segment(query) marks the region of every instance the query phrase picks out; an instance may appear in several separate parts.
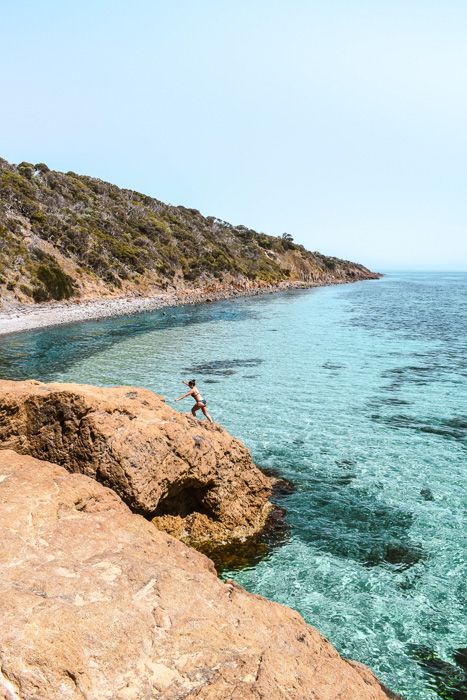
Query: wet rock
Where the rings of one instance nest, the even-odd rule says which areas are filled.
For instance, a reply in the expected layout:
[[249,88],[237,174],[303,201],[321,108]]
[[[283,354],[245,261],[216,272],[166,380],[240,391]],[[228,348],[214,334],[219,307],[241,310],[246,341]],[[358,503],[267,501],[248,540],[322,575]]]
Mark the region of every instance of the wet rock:
[[199,546],[199,550],[208,556],[213,562],[218,573],[222,574],[227,571],[232,572],[253,567],[279,547],[283,545],[289,540],[290,534],[286,518],[286,511],[276,504],[271,511],[264,527],[257,535],[222,545],[215,542],[206,542]]

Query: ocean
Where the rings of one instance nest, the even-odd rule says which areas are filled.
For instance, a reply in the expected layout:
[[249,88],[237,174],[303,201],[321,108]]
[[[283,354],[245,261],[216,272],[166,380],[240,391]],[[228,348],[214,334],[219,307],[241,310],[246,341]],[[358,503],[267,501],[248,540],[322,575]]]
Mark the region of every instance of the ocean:
[[214,419],[247,444],[257,464],[291,481],[295,489],[279,498],[286,513],[287,533],[257,561],[243,560],[222,572],[249,590],[295,608],[345,656],[368,664],[384,683],[410,700],[467,697],[466,562],[467,540],[467,273],[391,273],[378,280],[230,300],[29,332],[0,338],[0,373],[3,378],[72,381],[103,385],[142,385],[164,395],[177,410],[190,410],[191,403],[172,403],[184,390],[181,380],[195,377]]

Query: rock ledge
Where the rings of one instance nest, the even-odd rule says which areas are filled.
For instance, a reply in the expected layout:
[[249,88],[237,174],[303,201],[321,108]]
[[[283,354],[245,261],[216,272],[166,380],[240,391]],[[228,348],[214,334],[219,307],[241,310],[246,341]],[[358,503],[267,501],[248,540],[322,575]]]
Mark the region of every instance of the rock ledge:
[[228,700],[383,700],[394,696],[385,690],[366,667],[343,660],[331,645],[294,611],[248,593],[236,584],[219,581],[208,558],[153,527],[150,522],[132,513],[115,493],[83,474],[70,474],[62,467],[3,449],[0,453],[0,525],[3,543],[0,552],[0,699],[9,700]]
[[64,466],[69,472],[80,472],[113,489],[134,512],[153,520],[158,527],[192,544],[206,541],[222,543],[255,535],[263,528],[272,507],[268,499],[273,481],[255,466],[246,447],[218,425],[212,425],[176,411],[166,405],[163,398],[145,389],[132,387],[100,388],[84,385],[0,380],[0,448],[7,448]]

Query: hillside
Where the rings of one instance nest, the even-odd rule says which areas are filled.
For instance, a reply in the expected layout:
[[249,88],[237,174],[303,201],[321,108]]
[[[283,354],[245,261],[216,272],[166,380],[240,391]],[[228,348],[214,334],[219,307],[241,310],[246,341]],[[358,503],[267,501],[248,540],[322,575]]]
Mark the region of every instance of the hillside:
[[372,278],[377,276],[361,265],[311,252],[294,243],[291,236],[276,237],[256,232],[244,226],[236,226],[212,217],[205,217],[197,210],[164,204],[156,199],[90,177],[52,171],[44,164],[21,163],[15,167],[0,158],[0,298],[4,301],[27,304],[73,298],[92,298],[133,293],[150,294],[158,290],[193,288],[215,283],[227,286],[240,283],[270,285],[286,281],[316,284]]

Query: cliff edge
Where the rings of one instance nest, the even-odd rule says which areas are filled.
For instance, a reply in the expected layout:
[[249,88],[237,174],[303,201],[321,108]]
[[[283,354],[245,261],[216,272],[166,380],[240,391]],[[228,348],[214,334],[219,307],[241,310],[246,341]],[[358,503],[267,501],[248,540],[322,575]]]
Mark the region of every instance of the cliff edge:
[[205,541],[222,543],[255,535],[263,528],[272,509],[269,498],[273,481],[255,466],[246,447],[220,426],[198,421],[189,414],[182,414],[166,405],[163,398],[146,389],[129,387],[101,388],[86,385],[0,380],[0,448],[7,448],[61,465],[71,472],[80,472],[113,489],[134,512],[153,520],[156,525],[186,542],[197,543]]

